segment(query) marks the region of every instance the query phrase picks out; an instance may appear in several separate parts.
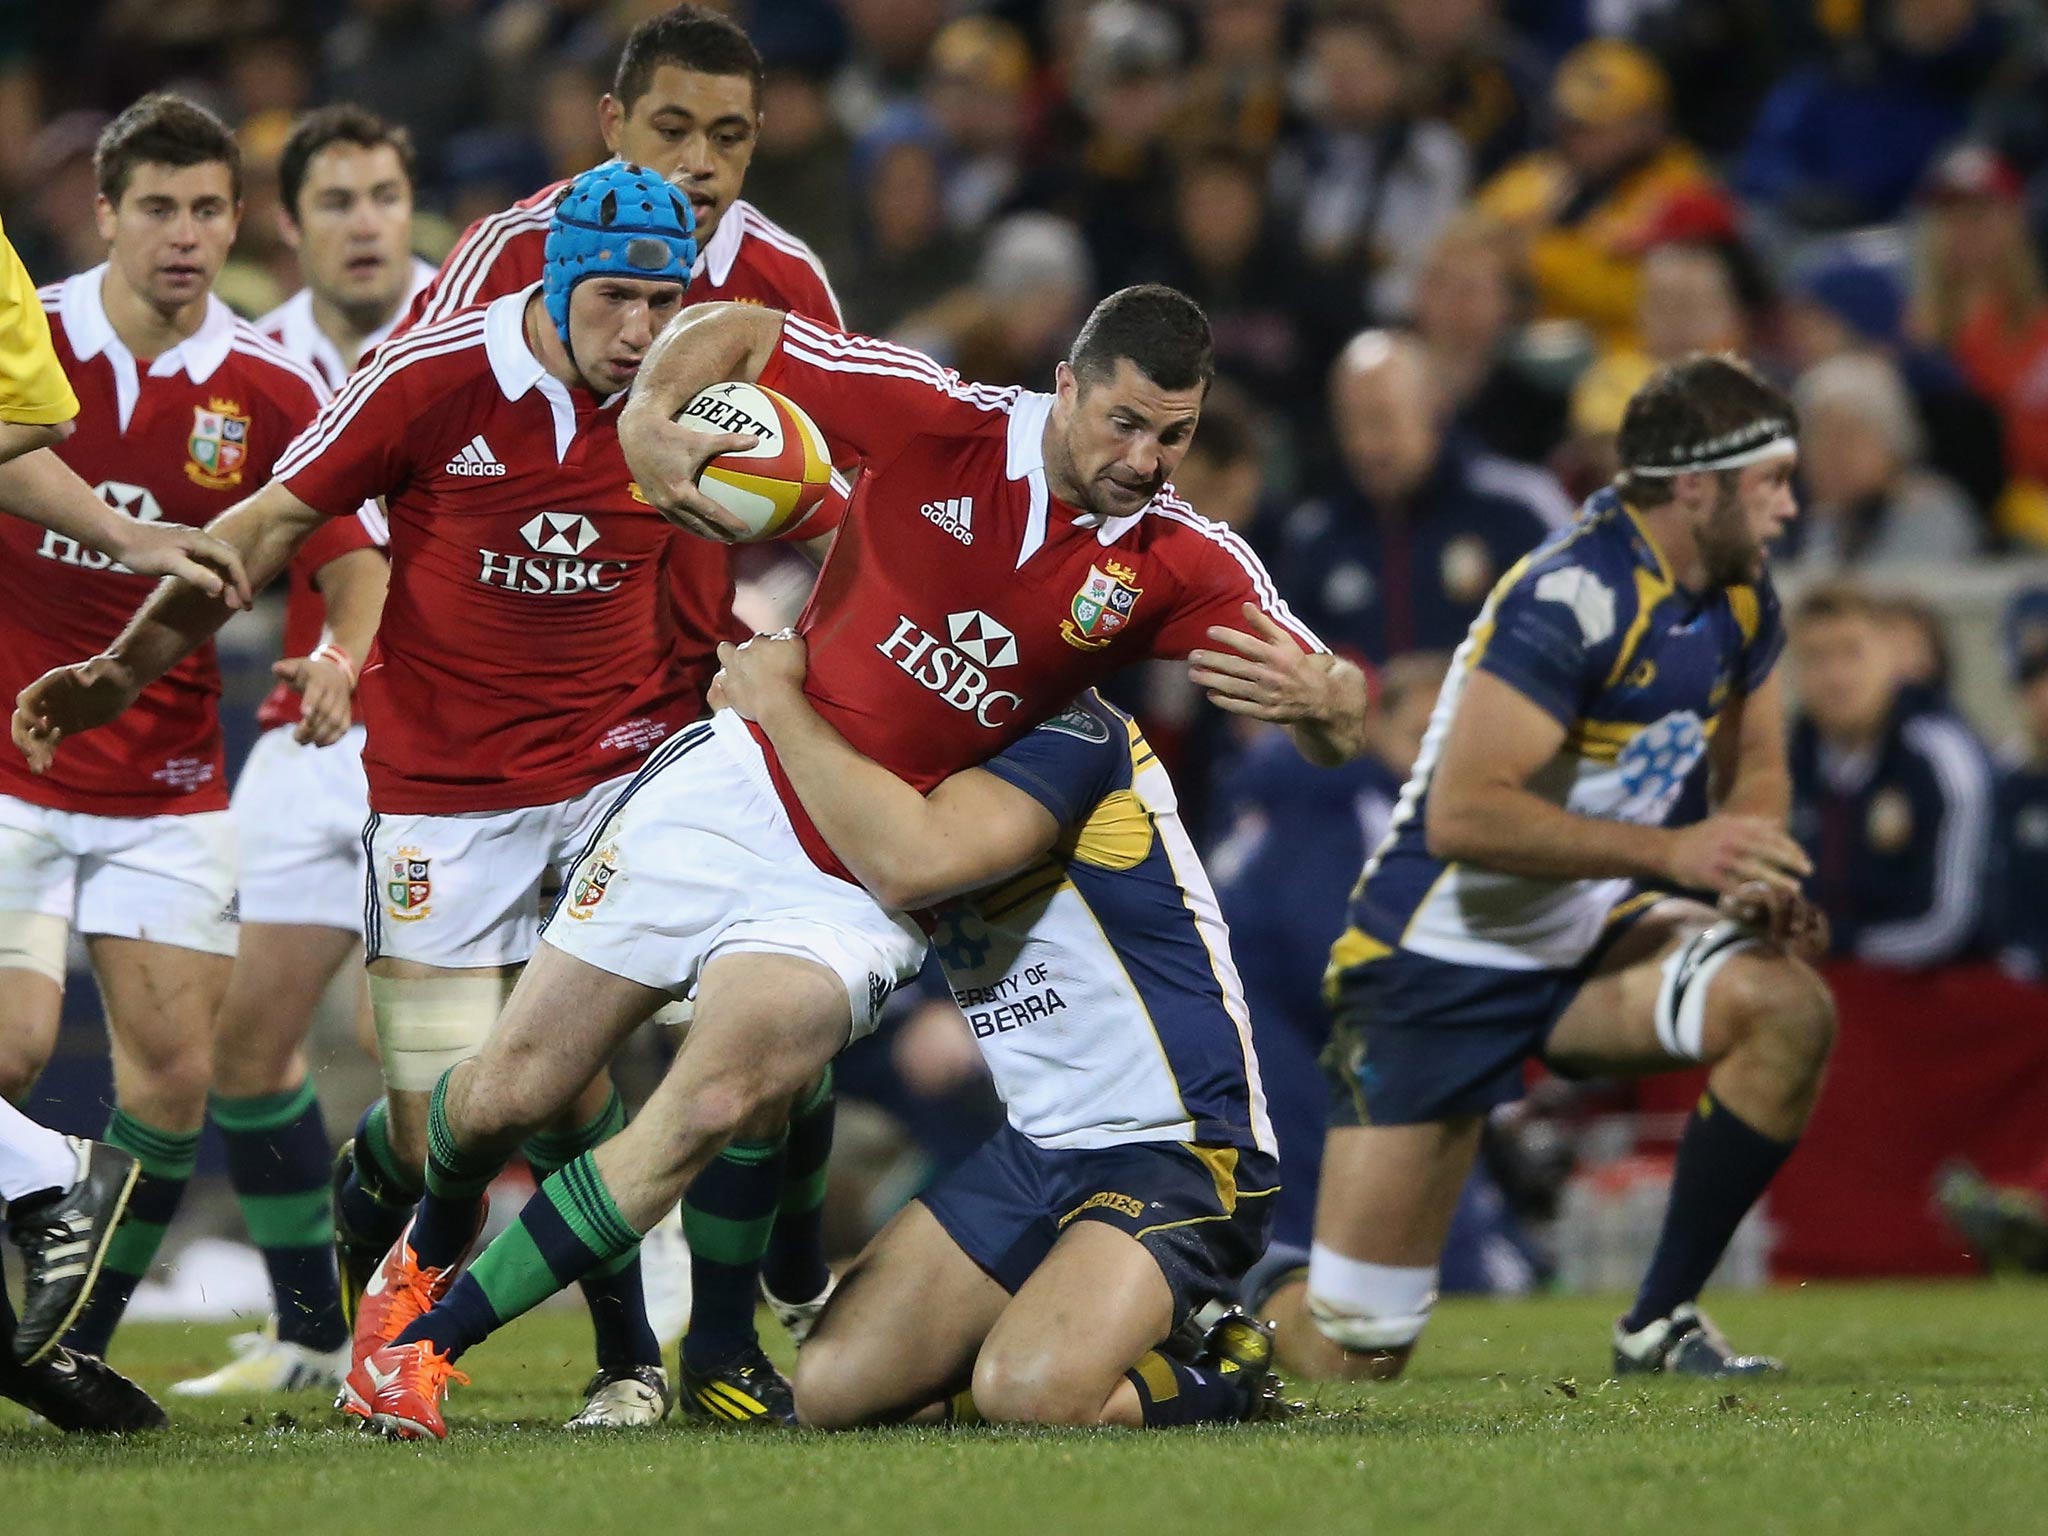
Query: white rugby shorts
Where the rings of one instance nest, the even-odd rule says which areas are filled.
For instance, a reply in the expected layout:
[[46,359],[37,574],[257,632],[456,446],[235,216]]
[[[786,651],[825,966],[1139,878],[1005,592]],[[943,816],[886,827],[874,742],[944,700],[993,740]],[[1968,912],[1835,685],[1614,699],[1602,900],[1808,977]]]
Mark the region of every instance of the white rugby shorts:
[[0,911],[43,913],[64,919],[80,934],[144,940],[210,954],[233,956],[237,946],[237,838],[232,813],[223,811],[122,818],[56,810],[0,795]]
[[453,814],[371,814],[361,836],[368,858],[367,890],[362,901],[366,957],[399,959],[448,968],[518,965],[531,958],[545,902],[632,776],[622,774],[564,802],[506,810]]
[[918,972],[927,940],[913,922],[880,906],[863,888],[820,871],[804,851],[768,776],[763,754],[737,715],[723,711],[665,743],[634,778],[570,874],[542,932],[547,943],[583,961],[649,987],[684,995],[693,989],[704,966],[716,955],[748,952],[790,955],[814,961],[837,973],[847,991],[854,1040],[872,1031],[889,992]]
[[366,780],[361,760],[366,731],[357,723],[332,745],[320,747],[294,742],[292,725],[273,727],[258,739],[235,785],[231,804],[241,845],[240,908],[243,922],[315,925],[362,933],[365,872],[363,825],[368,812]]

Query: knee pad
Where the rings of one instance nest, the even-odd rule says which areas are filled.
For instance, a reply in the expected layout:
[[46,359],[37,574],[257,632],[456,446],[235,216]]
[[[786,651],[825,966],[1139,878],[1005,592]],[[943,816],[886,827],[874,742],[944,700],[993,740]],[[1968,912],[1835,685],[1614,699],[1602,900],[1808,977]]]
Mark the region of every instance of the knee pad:
[[1405,1348],[1414,1344],[1425,1327],[1436,1299],[1439,1272],[1436,1266],[1409,1267],[1380,1265],[1352,1259],[1318,1243],[1311,1248],[1308,1281],[1308,1308],[1316,1329],[1332,1342],[1347,1350],[1372,1353]]
[[1686,941],[1664,960],[1653,1022],[1659,1045],[1673,1058],[1696,1062],[1703,1059],[1703,1036],[1708,995],[1713,977],[1734,955],[1760,947],[1754,929],[1730,920],[1721,920]]
[[395,1092],[430,1093],[446,1069],[481,1052],[517,979],[513,974],[489,973],[418,978],[369,978],[369,985],[385,1084]]
[[21,969],[43,975],[62,987],[66,979],[69,924],[64,917],[40,912],[9,911],[0,913],[0,970]]

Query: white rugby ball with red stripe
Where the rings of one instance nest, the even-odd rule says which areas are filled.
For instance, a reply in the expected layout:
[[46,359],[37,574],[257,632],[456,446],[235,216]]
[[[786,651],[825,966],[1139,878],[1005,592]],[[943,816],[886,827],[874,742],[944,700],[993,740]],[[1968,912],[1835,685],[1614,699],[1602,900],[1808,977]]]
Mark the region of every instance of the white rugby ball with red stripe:
[[735,381],[716,384],[692,397],[675,419],[698,430],[752,435],[760,439],[753,449],[725,453],[709,461],[699,474],[698,488],[746,525],[736,542],[768,540],[796,533],[826,497],[832,467],[822,433],[804,411],[786,396],[756,384]]

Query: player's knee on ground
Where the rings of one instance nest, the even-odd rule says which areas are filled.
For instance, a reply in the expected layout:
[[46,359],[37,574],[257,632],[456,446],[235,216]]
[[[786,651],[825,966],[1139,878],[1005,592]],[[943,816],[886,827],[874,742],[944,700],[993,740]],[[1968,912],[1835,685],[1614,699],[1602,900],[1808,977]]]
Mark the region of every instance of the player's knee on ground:
[[807,1425],[825,1429],[850,1429],[872,1421],[884,1409],[873,1387],[878,1380],[885,1380],[889,1362],[864,1350],[858,1339],[835,1340],[814,1335],[797,1354],[792,1386],[800,1420]]
[[973,1406],[983,1420],[993,1423],[1061,1425],[1091,1425],[1099,1423],[1111,1385],[1074,1370],[1071,1360],[1054,1349],[1033,1345],[984,1347],[976,1361],[972,1381]]
[[1318,1333],[1348,1354],[1366,1358],[1362,1373],[1377,1380],[1399,1375],[1429,1319],[1437,1295],[1438,1273],[1436,1266],[1390,1266],[1355,1260],[1319,1243],[1312,1248],[1308,1279],[1307,1309]]

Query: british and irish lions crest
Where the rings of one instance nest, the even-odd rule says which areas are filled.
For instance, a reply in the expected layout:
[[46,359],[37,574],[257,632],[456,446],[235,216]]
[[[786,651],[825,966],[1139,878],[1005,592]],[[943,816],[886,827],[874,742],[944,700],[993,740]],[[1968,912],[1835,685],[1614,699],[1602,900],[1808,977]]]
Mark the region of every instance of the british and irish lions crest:
[[572,882],[567,905],[568,916],[574,920],[584,920],[591,916],[602,902],[617,870],[617,852],[615,846],[607,844],[601,847],[579,867]]
[[1091,566],[1086,579],[1070,601],[1070,616],[1061,622],[1061,635],[1069,644],[1084,650],[1097,650],[1107,645],[1128,623],[1143,589],[1135,585],[1136,570],[1111,559],[1103,567]]
[[240,484],[247,459],[251,418],[236,401],[213,397],[205,407],[194,407],[194,423],[187,441],[188,461],[184,470],[195,483],[210,489],[227,489]]
[[417,848],[402,847],[389,859],[385,872],[385,905],[390,916],[397,921],[415,921],[428,916],[431,893],[430,859]]

